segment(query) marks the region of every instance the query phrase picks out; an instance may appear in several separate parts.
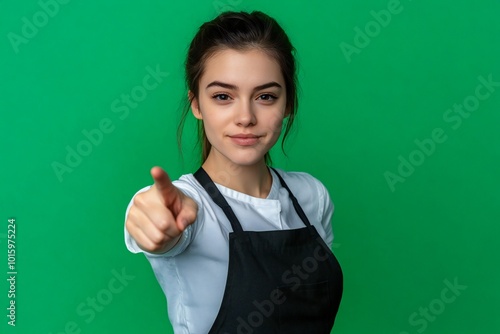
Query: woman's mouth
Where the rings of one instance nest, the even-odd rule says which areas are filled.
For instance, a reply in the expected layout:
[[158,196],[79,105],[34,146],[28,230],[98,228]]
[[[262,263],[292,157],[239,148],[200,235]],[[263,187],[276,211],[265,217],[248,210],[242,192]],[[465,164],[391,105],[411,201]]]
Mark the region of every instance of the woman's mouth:
[[241,146],[250,146],[254,145],[258,142],[260,137],[256,135],[252,134],[238,134],[234,135],[229,136],[233,142],[234,143]]

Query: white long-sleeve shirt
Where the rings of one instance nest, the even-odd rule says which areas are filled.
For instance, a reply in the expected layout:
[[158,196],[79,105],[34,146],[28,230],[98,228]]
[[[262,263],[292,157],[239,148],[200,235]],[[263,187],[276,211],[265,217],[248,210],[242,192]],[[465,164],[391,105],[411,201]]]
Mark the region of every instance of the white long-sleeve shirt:
[[[229,222],[221,209],[212,200],[192,174],[185,174],[172,183],[198,204],[198,214],[195,222],[186,229],[176,246],[164,254],[153,254],[142,251],[125,228],[125,242],[128,250],[134,253],[143,252],[150,263],[157,279],[166,296],[170,321],[176,334],[204,334],[208,332],[219,311],[225,287],[228,268],[229,252],[229,234],[232,230]],[[277,176],[270,170],[273,178],[271,190],[267,198],[256,198],[220,185],[215,184],[233,210],[244,231],[282,230],[300,228],[305,226],[296,213],[287,191],[281,184]],[[287,172],[277,169],[298,201],[309,220],[328,246],[332,247],[333,235],[331,223],[334,207],[327,190],[321,182],[307,173],[299,172]],[[149,186],[139,190],[136,194],[148,190]],[[131,199],[126,211],[126,216],[132,204]]]

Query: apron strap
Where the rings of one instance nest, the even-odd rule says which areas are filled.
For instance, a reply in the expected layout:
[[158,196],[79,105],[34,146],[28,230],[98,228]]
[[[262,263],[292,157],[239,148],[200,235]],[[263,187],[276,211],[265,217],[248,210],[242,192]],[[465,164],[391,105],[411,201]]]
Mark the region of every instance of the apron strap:
[[223,210],[227,217],[231,225],[234,232],[243,232],[241,225],[238,220],[232,209],[211,179],[204,169],[201,166],[194,174],[194,176],[207,192],[215,203]]
[[[232,209],[204,169],[201,166],[193,175],[208,193],[212,199],[225,213],[231,225],[234,232],[243,232],[243,230],[240,223]],[[307,227],[312,227],[307,217],[292,192],[279,173],[273,167],[269,167],[275,172],[279,179],[281,184],[288,192],[293,205],[298,215]]]
[[307,217],[299,204],[297,200],[288,186],[278,172],[273,167],[269,167],[276,173],[280,181],[282,186],[287,189],[290,198],[297,213],[302,220],[306,226],[310,227],[311,225]]

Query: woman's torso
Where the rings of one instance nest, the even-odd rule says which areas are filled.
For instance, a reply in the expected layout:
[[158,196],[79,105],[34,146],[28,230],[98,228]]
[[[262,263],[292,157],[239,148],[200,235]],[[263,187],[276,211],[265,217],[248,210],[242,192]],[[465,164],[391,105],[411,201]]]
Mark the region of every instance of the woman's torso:
[[[186,174],[173,184],[197,201],[200,209],[197,221],[189,227],[185,236],[175,248],[163,255],[146,255],[167,298],[169,318],[176,334],[207,333],[217,314],[221,303],[227,277],[229,234],[232,230],[230,224],[220,208],[216,206],[205,191],[194,178],[192,174]],[[217,186],[239,219],[244,230],[249,231],[283,230],[300,228],[305,226],[296,213],[285,189],[281,187],[277,176],[273,174],[273,184],[267,199],[255,198],[219,185]],[[278,170],[287,183],[313,225],[327,245],[331,247],[333,236],[330,220],[333,213],[333,205],[325,188],[319,181],[306,173],[294,172],[285,172]]]

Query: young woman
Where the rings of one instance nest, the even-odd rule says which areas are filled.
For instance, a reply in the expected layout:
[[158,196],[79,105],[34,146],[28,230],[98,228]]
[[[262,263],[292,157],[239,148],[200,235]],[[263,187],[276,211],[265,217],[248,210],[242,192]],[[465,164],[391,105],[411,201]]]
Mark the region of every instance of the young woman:
[[153,185],[140,190],[128,206],[126,215],[125,242],[131,253],[144,252],[167,298],[169,318],[176,334],[187,333],[330,333],[341,300],[343,285],[342,271],[331,249],[333,238],[331,223],[333,208],[328,192],[321,182],[304,172],[288,172],[270,167],[269,151],[277,141],[283,126],[287,135],[297,111],[296,71],[293,47],[285,33],[275,20],[261,12],[227,12],[202,25],[191,43],[186,60],[186,77],[189,97],[183,120],[189,110],[199,120],[202,146],[202,165],[196,173],[184,175],[172,183],[165,171],[158,167],[152,168]]

